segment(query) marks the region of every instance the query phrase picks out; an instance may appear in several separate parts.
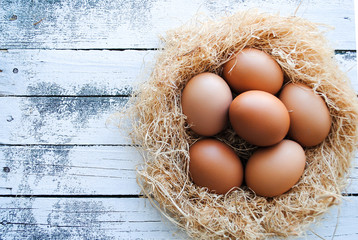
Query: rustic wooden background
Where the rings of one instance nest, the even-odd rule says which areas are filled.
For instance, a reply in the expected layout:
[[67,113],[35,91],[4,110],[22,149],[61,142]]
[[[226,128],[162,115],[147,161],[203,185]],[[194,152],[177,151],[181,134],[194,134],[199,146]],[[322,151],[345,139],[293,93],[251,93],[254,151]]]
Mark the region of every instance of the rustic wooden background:
[[[275,1],[255,0],[194,1],[156,0],[0,0],[0,194],[0,239],[181,239],[187,237],[159,214],[146,199],[141,197],[136,181],[135,166],[141,159],[124,133],[119,131],[108,119],[123,107],[134,86],[145,79],[150,72],[160,42],[159,37],[168,30],[186,22],[198,12],[216,18],[226,16],[238,10],[256,7],[263,11],[288,15],[294,14],[298,6],[297,16],[335,27],[326,34],[336,51],[336,58],[351,79],[353,87],[358,90],[353,0],[322,1],[279,0]],[[334,208],[307,231],[307,239],[358,239],[358,169],[356,160],[350,176],[350,184],[345,191],[342,205]]]

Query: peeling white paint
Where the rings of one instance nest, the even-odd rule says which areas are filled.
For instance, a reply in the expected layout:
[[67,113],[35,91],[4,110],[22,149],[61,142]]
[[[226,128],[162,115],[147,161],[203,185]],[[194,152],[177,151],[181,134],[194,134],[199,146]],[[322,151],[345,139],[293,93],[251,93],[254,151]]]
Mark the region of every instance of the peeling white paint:
[[[301,1],[295,0],[264,1],[250,0],[227,0],[218,2],[209,0],[192,1],[188,0],[183,1],[171,0],[162,1],[156,0],[143,1],[139,0],[132,1],[126,0],[90,0],[86,1],[75,0],[40,2],[36,1],[19,1],[6,1],[0,5],[0,15],[5,17],[0,20],[0,49],[23,48],[38,48],[85,49],[94,48],[98,49],[119,48],[155,48],[159,46],[159,35],[164,35],[167,30],[177,27],[188,21],[197,13],[202,13],[215,18],[226,16],[240,10],[258,8],[262,11],[285,15],[293,15],[298,7],[296,16],[303,17],[312,21],[333,26],[336,30],[328,32],[327,36],[335,48],[342,49],[355,49],[355,35],[351,28],[354,17],[354,8],[351,0],[333,1],[322,2],[322,0],[305,1],[300,5]],[[13,14],[17,14],[17,19],[13,21],[8,20]],[[40,19],[44,19],[35,25]]]

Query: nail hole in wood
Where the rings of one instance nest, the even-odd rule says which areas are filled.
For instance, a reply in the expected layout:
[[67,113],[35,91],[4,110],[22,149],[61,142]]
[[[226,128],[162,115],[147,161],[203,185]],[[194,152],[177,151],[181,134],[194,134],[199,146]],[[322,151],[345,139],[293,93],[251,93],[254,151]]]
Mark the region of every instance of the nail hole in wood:
[[6,119],[8,123],[9,122],[10,122],[14,120],[14,119],[10,114],[9,117],[8,115]]
[[5,225],[9,223],[5,220],[3,220],[2,222],[1,220],[1,225]]
[[12,15],[10,19],[10,21],[14,21],[17,20],[17,15]]

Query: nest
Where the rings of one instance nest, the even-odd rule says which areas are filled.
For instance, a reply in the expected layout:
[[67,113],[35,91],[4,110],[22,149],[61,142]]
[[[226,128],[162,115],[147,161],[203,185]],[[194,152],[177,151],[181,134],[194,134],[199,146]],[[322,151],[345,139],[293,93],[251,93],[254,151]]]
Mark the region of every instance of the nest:
[[[329,45],[318,25],[301,18],[266,14],[251,10],[238,13],[217,21],[206,19],[202,22],[197,18],[181,27],[168,32],[163,40],[164,46],[157,56],[155,66],[149,79],[141,85],[132,98],[127,112],[130,116],[132,127],[131,134],[134,144],[138,145],[143,154],[143,162],[137,170],[138,182],[144,194],[151,199],[164,215],[183,229],[193,238],[205,238],[220,239],[224,238],[259,239],[271,236],[280,236],[284,237],[302,234],[310,223],[328,210],[330,206],[340,203],[356,147],[357,139],[358,107],[355,93],[348,78],[339,68],[334,57],[334,51]],[[276,60],[283,70],[286,82],[301,82],[313,88],[326,102],[332,118],[331,132],[324,142],[317,146],[305,149],[307,161],[304,173],[299,181],[290,191],[277,197],[269,198],[259,196],[244,186],[224,195],[218,195],[192,183],[188,174],[189,146],[200,138],[188,128],[181,107],[181,93],[188,80],[201,72],[211,72],[221,75],[223,65],[231,56],[246,47],[252,47],[267,52]],[[233,147],[241,159],[247,159],[255,149],[237,136],[230,127],[214,137]]]

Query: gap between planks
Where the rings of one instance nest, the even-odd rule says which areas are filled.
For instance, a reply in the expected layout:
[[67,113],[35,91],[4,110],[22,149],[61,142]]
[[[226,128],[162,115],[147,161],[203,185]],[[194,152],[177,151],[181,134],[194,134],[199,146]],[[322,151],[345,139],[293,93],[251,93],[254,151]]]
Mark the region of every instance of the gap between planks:
[[136,198],[134,199],[141,198],[148,198],[144,195],[140,194],[112,194],[114,195],[108,194],[98,194],[92,195],[88,194],[78,195],[65,195],[53,194],[49,194],[45,195],[45,194],[18,194],[14,195],[10,194],[0,194],[0,198],[4,197],[9,198]]
[[[4,49],[0,49],[0,51],[6,52],[10,50],[16,50],[14,51],[25,50],[43,50],[41,51],[49,50],[68,51],[117,51],[121,52],[126,51],[153,51],[164,50],[164,48],[28,48],[24,49],[20,48],[2,48]],[[356,50],[350,49],[338,49],[334,51],[341,52],[347,52],[354,51]]]
[[[14,51],[25,50],[43,50],[41,51],[49,50],[68,51],[121,51],[119,52],[128,51],[160,51],[166,49],[164,48],[28,48],[24,49],[18,48],[2,48],[4,49],[0,49],[0,51],[6,52],[10,50],[16,50]],[[335,49],[335,54],[351,52],[356,52],[356,49]]]
[[[141,198],[149,198],[145,195],[141,194],[134,195],[130,194],[113,194],[115,195],[107,194],[98,194],[92,195],[88,194],[84,195],[67,195],[49,194],[45,195],[37,194],[38,195],[32,194],[18,194],[14,195],[10,194],[0,194],[0,198],[4,197],[9,198],[136,198],[134,199]],[[358,197],[358,193],[342,193],[341,196],[344,197]]]

